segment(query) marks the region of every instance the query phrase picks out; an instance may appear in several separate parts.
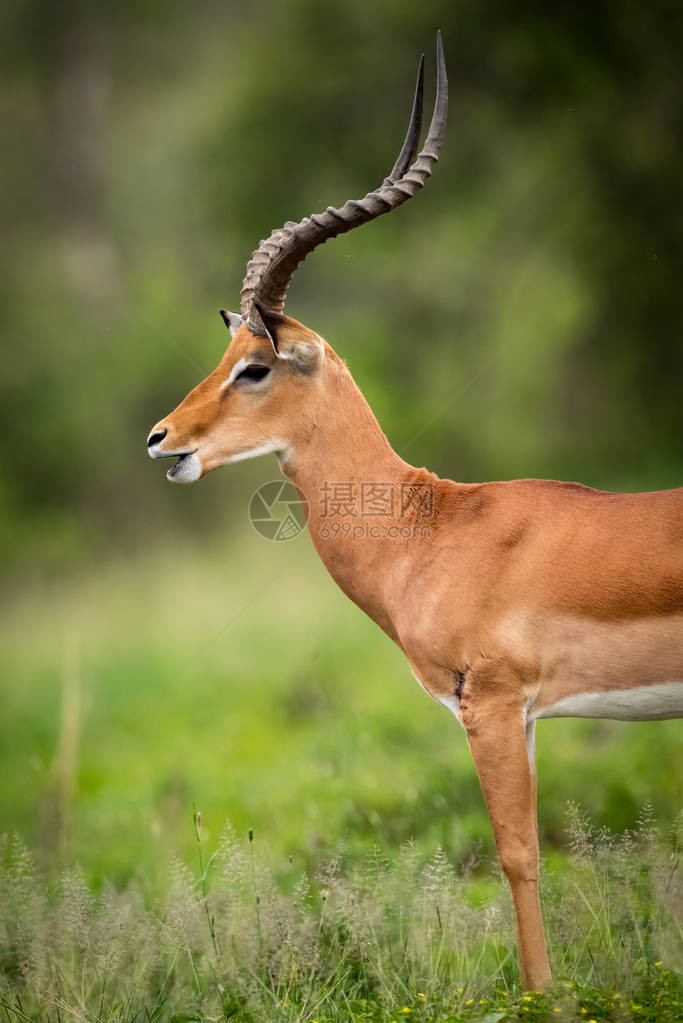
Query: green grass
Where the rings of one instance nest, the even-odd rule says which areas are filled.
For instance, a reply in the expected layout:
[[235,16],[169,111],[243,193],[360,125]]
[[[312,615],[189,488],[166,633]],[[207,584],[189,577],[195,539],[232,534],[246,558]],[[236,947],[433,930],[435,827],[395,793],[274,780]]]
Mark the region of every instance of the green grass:
[[[252,533],[245,517],[234,526],[240,542],[197,551],[174,544],[129,564],[96,566],[91,573],[18,597],[0,629],[3,657],[3,712],[0,718],[0,759],[4,777],[13,780],[0,789],[0,831],[18,832],[49,862],[79,862],[90,879],[126,881],[137,870],[163,878],[170,855],[189,855],[186,821],[193,802],[203,807],[206,821],[232,820],[241,834],[251,826],[269,849],[275,874],[294,874],[344,838],[352,853],[363,854],[376,844],[390,853],[413,837],[433,851],[439,844],[456,864],[494,851],[490,829],[463,731],[454,719],[419,689],[398,649],[335,588],[304,537],[285,545],[269,544]],[[568,801],[578,800],[596,821],[619,833],[634,824],[641,806],[649,800],[663,826],[670,826],[683,803],[680,772],[671,768],[680,758],[679,722],[628,724],[569,720],[541,722],[538,729],[539,809],[542,848],[549,858],[565,849],[564,811]],[[227,629],[220,631],[295,554],[297,558]]]
[[94,893],[77,869],[66,870],[56,884],[47,884],[23,844],[17,840],[6,845],[0,877],[0,1001],[8,1020],[193,1020],[276,1021],[399,1020],[522,1020],[655,1021],[669,1023],[682,1018],[683,986],[671,967],[680,960],[683,944],[678,913],[683,892],[677,870],[680,835],[662,837],[646,815],[635,832],[617,839],[588,825],[575,810],[569,819],[573,853],[561,873],[543,872],[544,903],[556,984],[546,993],[520,993],[509,895],[499,875],[485,907],[472,908],[467,872],[455,871],[441,849],[427,858],[416,843],[406,843],[391,863],[379,848],[352,864],[341,849],[312,873],[303,872],[289,893],[277,884],[252,835],[241,839],[228,824],[208,860],[201,815],[195,815],[196,866],[175,863],[166,899],[147,905],[139,881],[119,891],[107,884]]
[[[458,1018],[516,1018],[675,1019],[673,972],[683,961],[675,917],[680,891],[669,839],[681,806],[679,723],[541,722],[538,731],[540,837],[544,861],[544,903],[556,975],[571,985],[529,1003],[520,1001],[510,900],[496,865],[490,829],[463,731],[417,687],[399,651],[337,591],[304,538],[279,546],[253,536],[246,521],[235,526],[240,542],[215,549],[169,546],[128,563],[107,564],[43,590],[20,593],[3,620],[3,713],[0,719],[0,831],[21,836],[7,845],[0,946],[7,1019],[141,1019],[146,1018],[265,1020],[399,1019]],[[184,865],[196,861],[195,838],[188,824],[194,803],[204,811],[201,835],[205,856],[219,850],[205,880],[218,943],[213,947],[201,886]],[[569,801],[577,801],[601,829],[639,832],[618,842],[594,835],[572,854],[565,813]],[[664,837],[650,842],[635,821],[649,800]],[[233,839],[220,834],[225,819],[233,821]]]

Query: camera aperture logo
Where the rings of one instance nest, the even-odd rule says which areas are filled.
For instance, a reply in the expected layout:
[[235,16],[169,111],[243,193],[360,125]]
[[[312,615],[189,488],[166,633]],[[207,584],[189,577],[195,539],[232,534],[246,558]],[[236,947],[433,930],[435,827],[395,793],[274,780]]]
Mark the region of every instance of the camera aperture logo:
[[254,529],[263,537],[274,542],[282,542],[294,539],[305,529],[308,517],[308,505],[302,502],[294,485],[289,480],[276,480],[264,484],[256,490],[251,499],[249,507],[249,517]]

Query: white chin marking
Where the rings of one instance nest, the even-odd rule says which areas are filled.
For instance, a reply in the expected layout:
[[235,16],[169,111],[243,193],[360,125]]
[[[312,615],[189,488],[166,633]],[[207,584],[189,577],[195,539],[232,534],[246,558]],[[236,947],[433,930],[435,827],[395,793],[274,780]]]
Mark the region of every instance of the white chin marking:
[[202,469],[201,462],[196,452],[181,455],[179,460],[167,473],[167,479],[173,482],[180,483],[190,483],[199,480],[202,474]]
[[614,691],[596,692],[577,694],[565,698],[550,706],[541,708],[532,713],[534,718],[571,717],[606,718],[630,721],[659,720],[683,717],[683,682],[671,682]]

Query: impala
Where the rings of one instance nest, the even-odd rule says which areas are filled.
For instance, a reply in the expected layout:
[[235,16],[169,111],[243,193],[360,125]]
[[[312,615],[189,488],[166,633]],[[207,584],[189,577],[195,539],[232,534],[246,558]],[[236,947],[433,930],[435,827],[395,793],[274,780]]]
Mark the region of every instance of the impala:
[[343,361],[323,338],[283,312],[286,290],[298,264],[319,244],[400,206],[423,186],[437,159],[447,123],[447,79],[440,34],[437,38],[437,94],[425,146],[416,158],[421,126],[424,65],[421,61],[408,133],[393,170],[380,187],[361,199],[275,230],[252,255],[241,290],[241,314],[220,311],[233,337],[219,364],[148,436],[151,458],[177,457],[167,476],[174,482],[192,483],[222,465],[272,452],[309,507],[308,528],[321,559],[342,590],[390,636],[405,654],[418,681],[431,696],[455,714],[465,730],[493,828],[497,849],[514,900],[523,983],[539,989],[551,978],[538,894],[538,853],[534,735],[538,718],[574,716],[645,720],[683,716],[683,489],[642,494],[607,493],[574,483],[530,479],[472,484],[454,482],[408,464],[394,451]]

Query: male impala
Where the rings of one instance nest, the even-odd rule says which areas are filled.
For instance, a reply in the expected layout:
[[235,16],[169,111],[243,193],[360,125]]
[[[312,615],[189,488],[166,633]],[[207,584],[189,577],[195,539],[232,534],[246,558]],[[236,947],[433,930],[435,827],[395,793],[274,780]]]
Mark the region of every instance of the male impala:
[[319,555],[337,583],[403,650],[418,681],[432,697],[454,712],[465,729],[493,827],[499,856],[513,894],[524,984],[540,989],[551,977],[539,903],[534,732],[537,718],[558,716],[607,717],[636,721],[683,716],[683,489],[635,495],[600,492],[578,484],[534,479],[476,484],[460,484],[407,464],[392,448],[343,361],[318,334],[282,313],[287,286],[298,264],[319,244],[397,207],[424,185],[438,156],[446,125],[447,81],[440,35],[437,39],[438,83],[434,113],[424,148],[415,160],[421,127],[423,71],[421,62],[408,134],[394,169],[381,186],[361,199],[274,231],[252,255],[241,292],[241,315],[221,311],[233,337],[218,366],[148,436],[151,457],[179,457],[167,474],[175,482],[193,482],[219,466],[272,451],[309,506],[309,529]]

